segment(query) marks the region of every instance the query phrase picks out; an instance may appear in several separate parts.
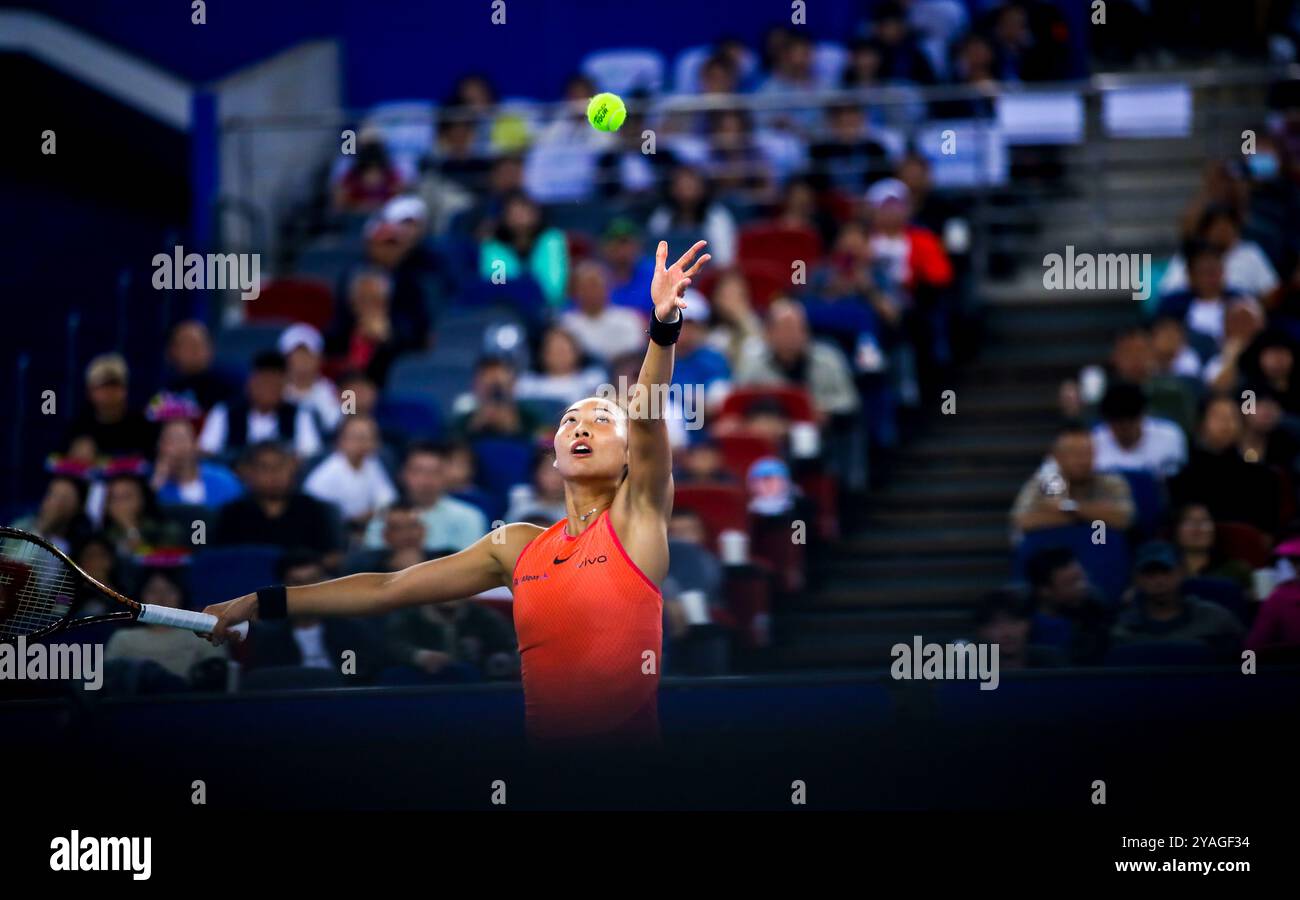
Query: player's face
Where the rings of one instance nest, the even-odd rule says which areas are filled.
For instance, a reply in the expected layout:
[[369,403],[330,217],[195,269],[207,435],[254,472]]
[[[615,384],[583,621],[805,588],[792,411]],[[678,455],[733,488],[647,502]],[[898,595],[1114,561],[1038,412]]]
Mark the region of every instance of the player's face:
[[619,409],[610,401],[599,398],[590,398],[573,405],[563,415],[554,439],[557,469],[564,478],[617,478],[627,460],[627,438],[625,418]]

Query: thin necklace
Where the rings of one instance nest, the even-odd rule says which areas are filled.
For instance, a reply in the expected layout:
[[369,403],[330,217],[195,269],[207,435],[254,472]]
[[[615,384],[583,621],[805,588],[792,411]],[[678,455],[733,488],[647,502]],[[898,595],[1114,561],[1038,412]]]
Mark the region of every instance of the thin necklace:
[[595,507],[585,514],[579,515],[578,517],[580,521],[584,522],[594,513],[599,509],[599,507]]

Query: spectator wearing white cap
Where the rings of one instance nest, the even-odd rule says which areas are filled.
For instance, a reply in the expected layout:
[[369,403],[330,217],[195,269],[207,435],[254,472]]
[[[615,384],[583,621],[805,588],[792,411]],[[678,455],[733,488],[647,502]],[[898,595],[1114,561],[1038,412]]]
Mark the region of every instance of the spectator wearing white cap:
[[278,349],[286,361],[287,376],[284,395],[285,399],[311,411],[317,418],[321,431],[331,433],[336,429],[342,414],[340,394],[336,386],[322,374],[324,340],[317,328],[305,323],[297,323],[285,329],[279,337]]

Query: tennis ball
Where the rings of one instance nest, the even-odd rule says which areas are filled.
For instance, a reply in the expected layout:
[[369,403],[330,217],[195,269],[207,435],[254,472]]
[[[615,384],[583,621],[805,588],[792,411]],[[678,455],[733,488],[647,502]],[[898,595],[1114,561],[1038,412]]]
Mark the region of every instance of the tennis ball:
[[589,103],[587,111],[587,117],[593,128],[602,131],[613,132],[618,130],[626,119],[626,108],[624,102],[617,94],[603,92],[594,96]]

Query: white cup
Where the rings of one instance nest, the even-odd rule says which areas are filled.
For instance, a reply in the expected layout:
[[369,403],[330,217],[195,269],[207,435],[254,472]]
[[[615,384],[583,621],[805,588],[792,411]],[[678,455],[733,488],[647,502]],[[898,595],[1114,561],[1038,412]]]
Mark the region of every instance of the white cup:
[[719,536],[720,553],[722,562],[726,565],[745,565],[748,561],[748,551],[749,537],[747,533],[736,529],[729,529],[722,532]]
[[683,591],[679,596],[687,621],[691,625],[701,625],[708,624],[710,620],[706,595],[704,591],[696,590]]
[[819,455],[820,449],[820,433],[817,426],[810,422],[796,422],[791,425],[790,432],[790,447],[792,456],[801,459],[813,458]]

